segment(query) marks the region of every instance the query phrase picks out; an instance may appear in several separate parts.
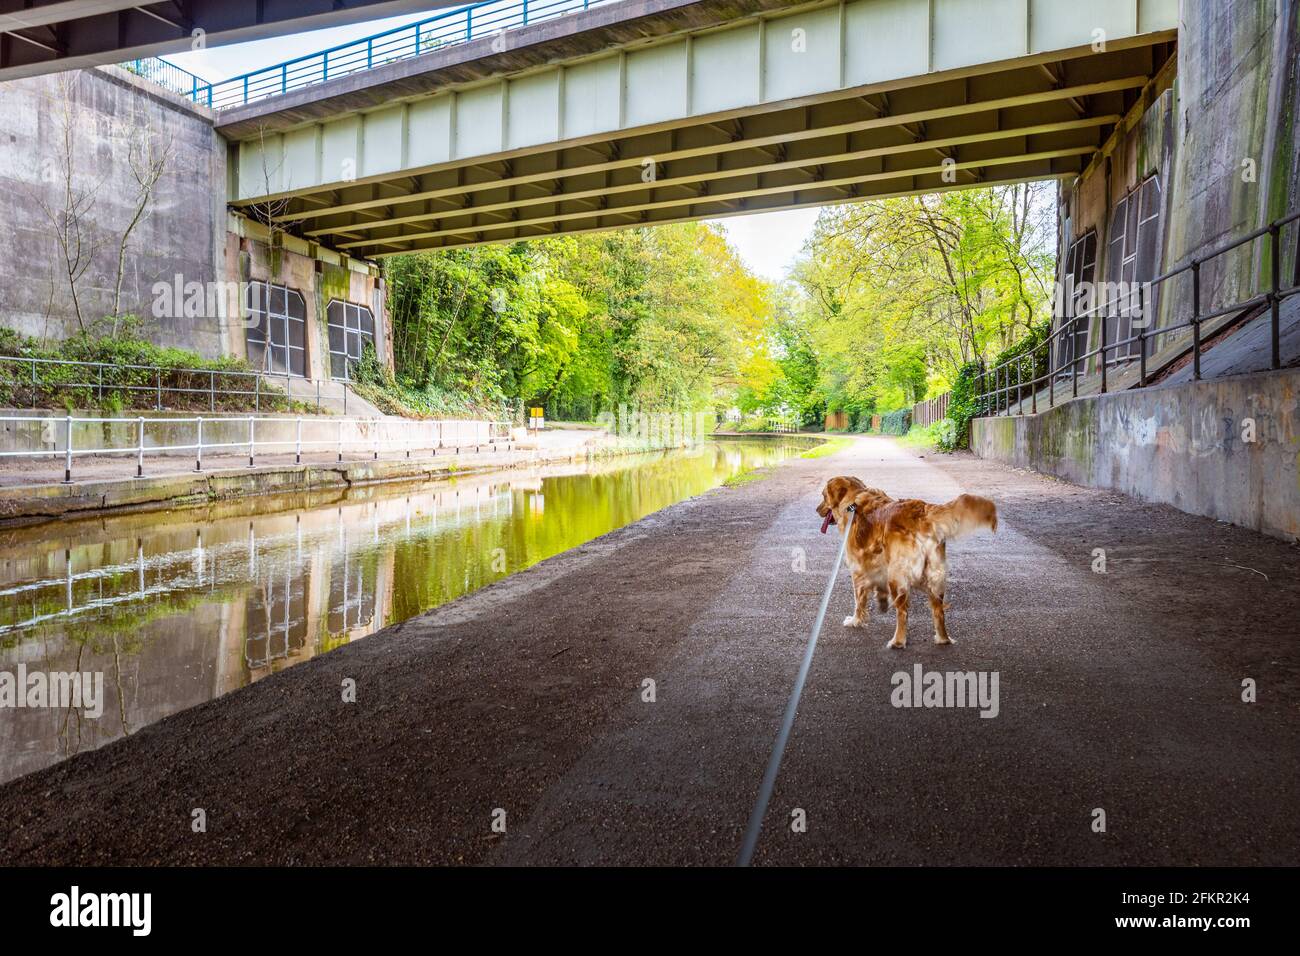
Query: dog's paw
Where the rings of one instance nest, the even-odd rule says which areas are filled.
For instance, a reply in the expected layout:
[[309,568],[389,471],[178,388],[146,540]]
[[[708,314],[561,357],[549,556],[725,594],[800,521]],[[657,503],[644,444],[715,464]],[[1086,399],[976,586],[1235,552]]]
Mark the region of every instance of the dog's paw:
[[906,641],[898,642],[892,639],[884,646],[888,649],[903,649],[906,645]]
[[946,638],[937,633],[934,636],[934,642],[938,645],[949,645],[956,643],[950,638]]
[[846,617],[843,622],[843,627],[861,628],[865,627],[866,623],[857,617],[852,615]]

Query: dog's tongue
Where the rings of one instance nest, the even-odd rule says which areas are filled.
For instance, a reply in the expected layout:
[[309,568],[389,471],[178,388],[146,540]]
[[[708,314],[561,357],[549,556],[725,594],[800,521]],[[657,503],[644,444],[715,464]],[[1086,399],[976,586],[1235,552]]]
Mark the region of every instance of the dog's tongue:
[[826,533],[829,526],[833,520],[833,513],[828,511],[824,518],[823,522],[820,529],[822,534]]

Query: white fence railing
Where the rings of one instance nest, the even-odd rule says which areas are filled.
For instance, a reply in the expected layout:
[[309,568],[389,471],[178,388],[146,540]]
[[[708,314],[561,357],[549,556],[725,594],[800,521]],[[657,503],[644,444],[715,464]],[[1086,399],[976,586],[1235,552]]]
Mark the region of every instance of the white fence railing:
[[64,459],[64,482],[70,482],[76,456],[135,456],[137,476],[143,476],[146,456],[194,456],[195,471],[202,471],[205,453],[247,453],[249,467],[254,467],[258,454],[294,453],[296,463],[301,463],[303,452],[331,451],[339,463],[348,455],[364,455],[378,461],[382,452],[390,456],[410,458],[413,453],[449,450],[510,448],[509,422],[478,420],[423,420],[233,416],[215,417],[119,418],[64,416],[0,416],[5,434],[0,459]]

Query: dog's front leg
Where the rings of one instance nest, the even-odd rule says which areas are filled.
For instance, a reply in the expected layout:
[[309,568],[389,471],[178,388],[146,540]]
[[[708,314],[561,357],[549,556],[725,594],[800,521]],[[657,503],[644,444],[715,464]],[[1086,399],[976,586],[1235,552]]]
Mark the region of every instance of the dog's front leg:
[[897,588],[892,582],[889,589],[896,614],[896,626],[893,638],[887,643],[886,647],[898,649],[904,648],[906,644],[906,631],[909,602],[909,596],[907,590]]
[[864,576],[854,571],[852,579],[855,601],[855,607],[854,614],[844,619],[843,626],[848,627],[866,628],[868,618],[868,598],[871,588]]

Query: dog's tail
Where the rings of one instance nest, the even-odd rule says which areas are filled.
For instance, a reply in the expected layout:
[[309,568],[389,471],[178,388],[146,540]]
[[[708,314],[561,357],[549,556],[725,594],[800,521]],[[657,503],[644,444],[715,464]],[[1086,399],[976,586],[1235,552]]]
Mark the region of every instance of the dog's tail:
[[995,505],[991,500],[977,495],[963,494],[945,504],[932,505],[929,517],[934,523],[939,539],[943,541],[969,534],[985,529],[995,532],[997,527],[997,514]]

